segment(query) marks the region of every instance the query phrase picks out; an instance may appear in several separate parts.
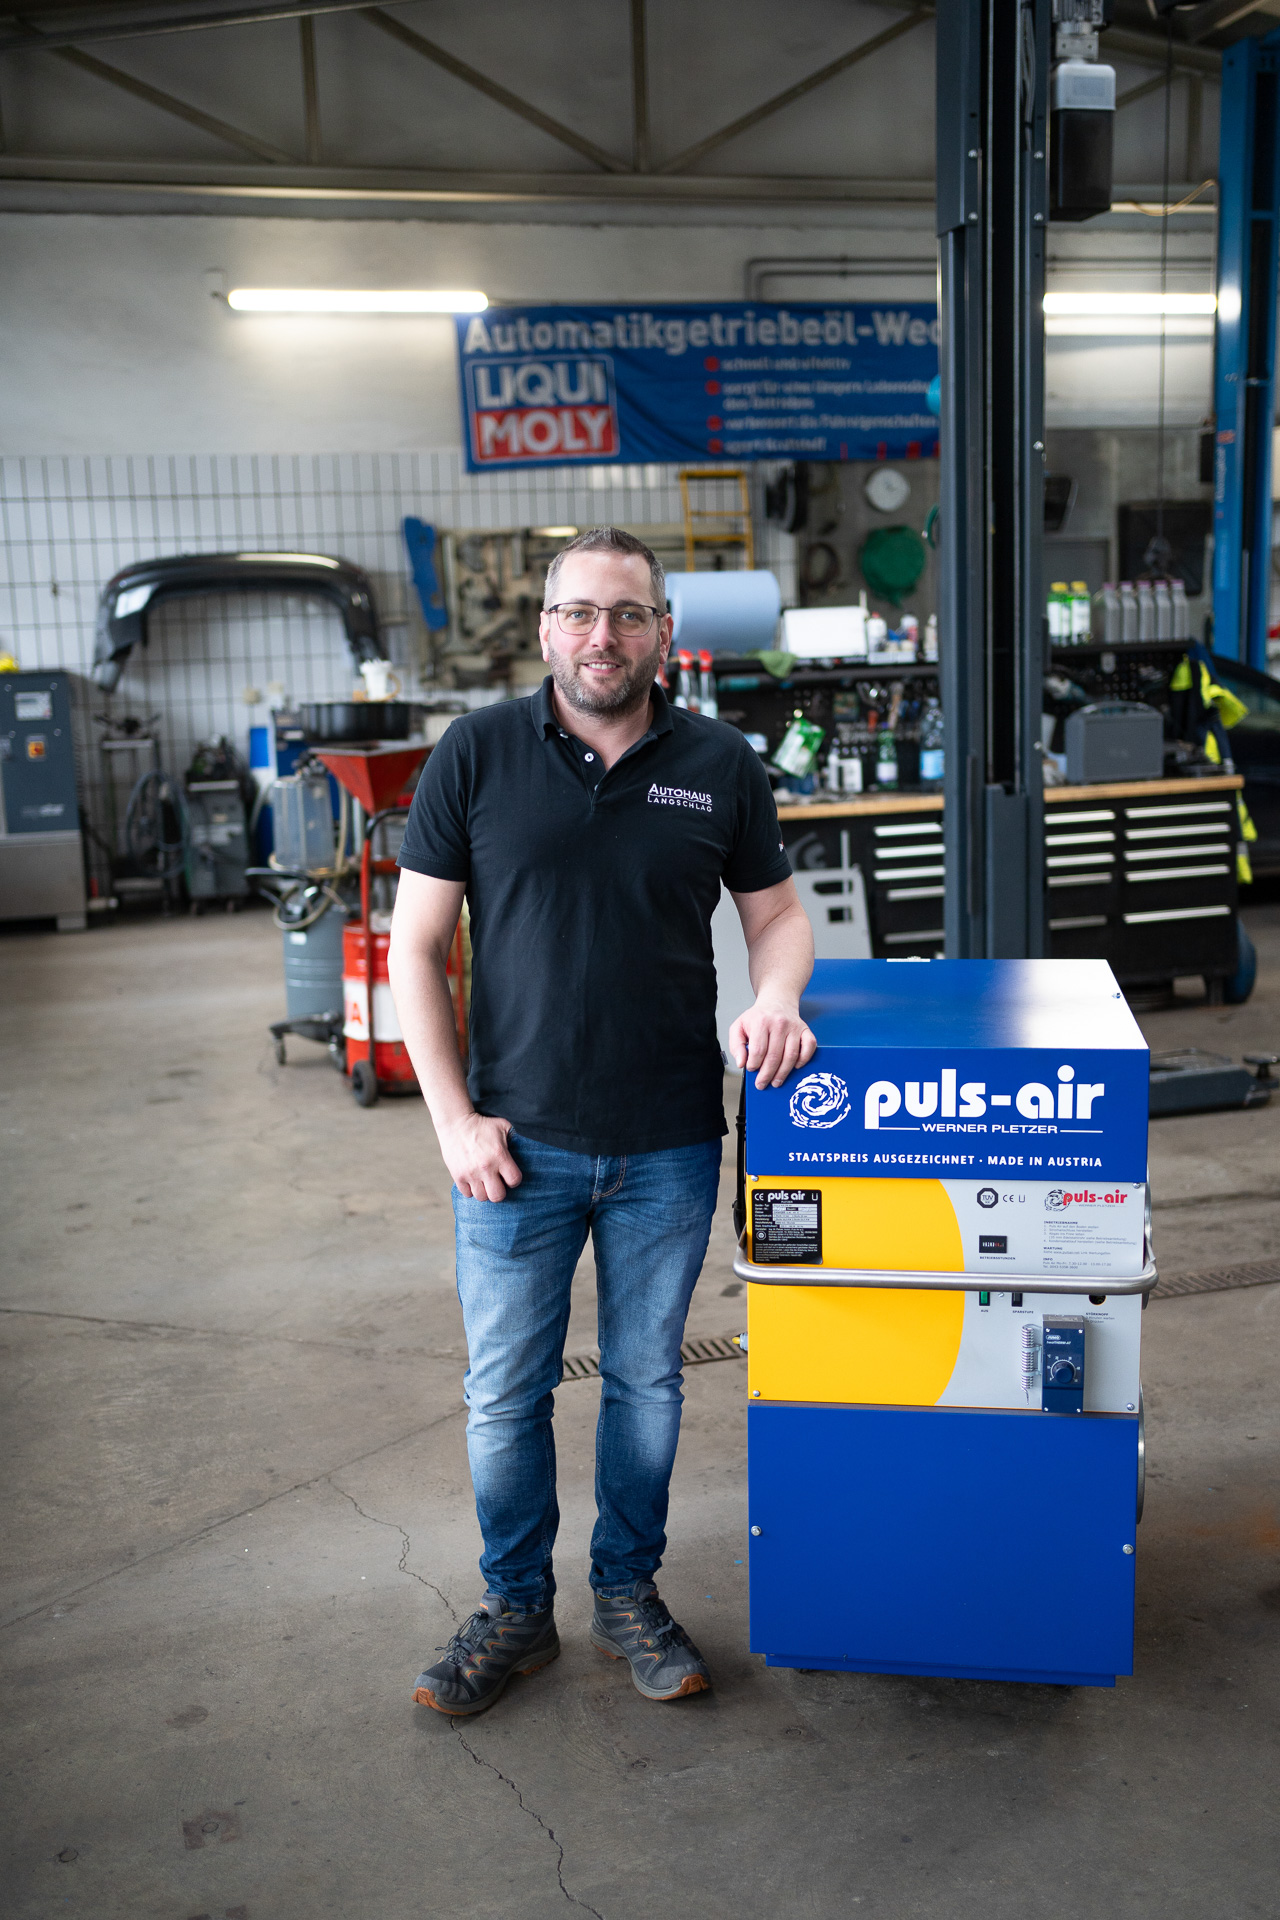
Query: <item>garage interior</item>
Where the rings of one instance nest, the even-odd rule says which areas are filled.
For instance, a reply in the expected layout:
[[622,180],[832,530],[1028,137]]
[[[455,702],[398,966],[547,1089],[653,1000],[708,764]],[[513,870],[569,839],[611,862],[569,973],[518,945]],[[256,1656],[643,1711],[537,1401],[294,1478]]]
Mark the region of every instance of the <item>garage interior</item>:
[[[237,288],[476,288],[493,309],[743,303],[907,309],[938,300],[940,6],[833,0],[678,9],[661,0],[466,10],[444,0],[378,7],[185,0],[37,0],[0,27],[0,195],[6,324],[0,681],[66,698],[81,905],[41,894],[43,864],[0,865],[5,1373],[6,1914],[201,1919],[418,1916],[973,1915],[1276,1915],[1280,1432],[1276,1409],[1280,1105],[1269,1095],[1280,1028],[1280,674],[1271,547],[1277,185],[1232,210],[1219,94],[1244,42],[1274,91],[1280,6],[1115,0],[1098,55],[1116,74],[1110,210],[1046,225],[1042,448],[1036,456],[1036,597],[1083,580],[1092,632],[1018,629],[1044,701],[1028,880],[1041,944],[1000,945],[1009,924],[920,838],[914,886],[876,878],[876,823],[921,833],[961,807],[951,700],[962,650],[947,611],[946,374],[939,445],[845,459],[694,454],[474,470],[450,313],[259,313],[228,304]],[[821,756],[777,784],[785,842],[813,913],[825,915],[832,960],[1019,954],[1109,960],[1164,1077],[1149,1131],[1155,1287],[1143,1318],[1146,1494],[1138,1540],[1134,1674],[1104,1688],[768,1666],[748,1648],[746,1288],[735,1272],[733,1155],[687,1331],[684,1423],[662,1589],[712,1662],[714,1690],[668,1711],[649,1706],[587,1644],[586,1564],[598,1383],[592,1264],[581,1263],[558,1403],[562,1659],[468,1723],[412,1707],[407,1685],[478,1598],[448,1177],[420,1099],[353,1100],[339,1027],[279,1034],[302,891],[273,916],[264,796],[319,739],[304,710],[378,711],[384,659],[419,762],[457,714],[540,684],[533,620],[546,561],[566,532],[612,521],[642,535],[676,574],[689,566],[689,467],[718,471],[704,499],[719,532],[689,571],[771,573],[783,616],[859,604],[905,637],[857,664],[737,656],[711,672],[720,714],[775,760],[797,716],[823,729]],[[341,556],[377,611],[362,657],[358,609],[252,571],[166,598],[114,656],[104,590],[124,570],[188,555]],[[1223,236],[1236,213],[1258,243],[1271,336],[1246,462],[1222,476]],[[1164,755],[1150,786],[1081,800],[1066,725],[1082,704],[1122,699],[1162,711]],[[1168,882],[1167,920],[1134,931],[1136,807],[1219,805],[1229,858]],[[1150,540],[1166,530],[1185,590],[1185,632],[1116,641],[1106,626],[1111,585],[1151,575]],[[181,782],[235,787],[244,857],[211,882],[174,821]],[[1191,643],[1237,702],[1228,763],[1180,734],[1169,683]],[[897,602],[863,571],[869,536],[895,522],[917,535],[917,574]],[[1052,844],[1065,816],[1109,807],[1126,856]],[[937,688],[947,726],[947,785],[926,770],[922,710]],[[1016,1516],[1026,1533],[1072,1529],[1052,1505]],[[1167,1088],[1198,1070],[1230,1083],[1184,1099]],[[1049,0],[1024,5],[1052,61]],[[434,534],[426,574],[406,525]],[[1237,791],[1255,830],[1236,845]],[[466,951],[454,979],[465,1029]]]

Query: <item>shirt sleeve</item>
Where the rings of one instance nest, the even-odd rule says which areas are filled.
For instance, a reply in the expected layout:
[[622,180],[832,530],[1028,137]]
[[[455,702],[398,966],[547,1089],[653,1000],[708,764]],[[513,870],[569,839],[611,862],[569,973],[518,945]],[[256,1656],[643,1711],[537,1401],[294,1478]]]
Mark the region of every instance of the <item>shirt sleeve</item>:
[[398,861],[399,867],[443,880],[466,883],[470,879],[471,865],[468,820],[471,783],[471,758],[462,739],[463,730],[456,720],[447,730],[426,761],[413,798]]
[[737,832],[723,875],[724,886],[732,893],[746,893],[765,890],[791,877],[791,866],[783,848],[776,806],[767,774],[756,752],[743,740],[739,757],[737,807]]

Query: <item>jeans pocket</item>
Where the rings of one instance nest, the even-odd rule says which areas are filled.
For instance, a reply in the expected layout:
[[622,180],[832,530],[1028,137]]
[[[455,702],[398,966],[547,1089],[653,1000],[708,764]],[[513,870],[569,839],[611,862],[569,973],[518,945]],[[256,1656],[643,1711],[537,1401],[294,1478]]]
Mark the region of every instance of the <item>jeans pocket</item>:
[[513,1196],[518,1190],[509,1190],[505,1199],[497,1202],[463,1196],[455,1186],[451,1192],[458,1240],[479,1251],[492,1254],[513,1254],[522,1225],[519,1208]]

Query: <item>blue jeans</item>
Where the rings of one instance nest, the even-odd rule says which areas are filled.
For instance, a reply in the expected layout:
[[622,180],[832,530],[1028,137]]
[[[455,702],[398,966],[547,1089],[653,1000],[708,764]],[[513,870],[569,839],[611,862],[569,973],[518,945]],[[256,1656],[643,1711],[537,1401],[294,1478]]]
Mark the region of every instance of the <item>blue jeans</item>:
[[487,1586],[518,1609],[547,1607],[555,1591],[552,1558],[559,1518],[552,1423],[553,1397],[560,1380],[573,1273],[590,1232],[596,1261],[602,1388],[596,1451],[597,1523],[592,1537],[590,1583],[596,1591],[618,1592],[654,1575],[664,1551],[669,1482],[676,1450],[682,1402],[681,1344],[688,1305],[704,1259],[717,1197],[722,1142],[624,1157],[589,1156],[535,1141],[512,1131],[509,1144],[524,1178],[500,1203],[463,1198],[454,1188],[458,1285],[470,1355],[465,1387],[469,1459],[484,1550],[479,1566]]

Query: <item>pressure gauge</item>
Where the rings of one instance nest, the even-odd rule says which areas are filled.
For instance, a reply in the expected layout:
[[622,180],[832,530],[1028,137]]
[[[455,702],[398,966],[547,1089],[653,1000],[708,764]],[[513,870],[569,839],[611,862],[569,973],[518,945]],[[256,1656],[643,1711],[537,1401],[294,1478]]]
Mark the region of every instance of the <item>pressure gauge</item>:
[[870,504],[879,511],[885,513],[894,512],[903,506],[910,494],[910,483],[902,473],[891,467],[879,467],[869,475],[865,483],[865,494]]

